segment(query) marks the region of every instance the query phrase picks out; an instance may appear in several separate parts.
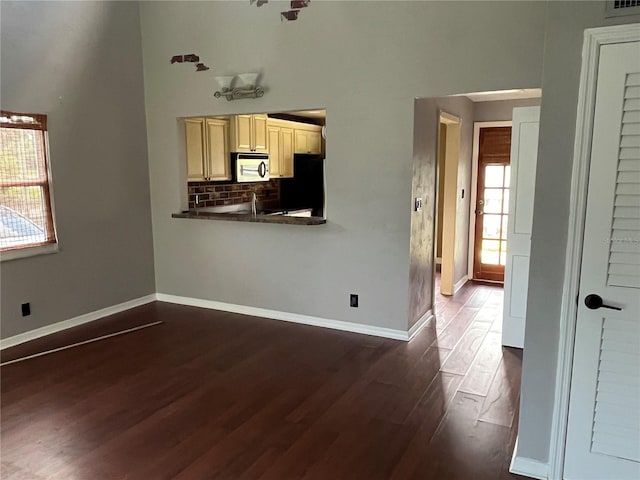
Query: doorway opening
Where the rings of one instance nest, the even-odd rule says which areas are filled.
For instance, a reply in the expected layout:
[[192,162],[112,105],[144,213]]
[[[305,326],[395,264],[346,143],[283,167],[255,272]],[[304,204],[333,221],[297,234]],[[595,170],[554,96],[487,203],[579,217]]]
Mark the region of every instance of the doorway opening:
[[[413,237],[416,246],[427,245],[431,262],[422,259],[425,269],[423,277],[416,260],[416,292],[424,285],[424,293],[416,298],[425,305],[423,310],[438,317],[440,295],[448,296],[457,303],[455,295],[468,282],[489,282],[504,287],[504,310],[503,345],[522,348],[528,285],[528,248],[524,241],[530,239],[537,153],[537,133],[541,90],[480,93],[416,100],[416,121],[428,134],[416,142],[416,172],[424,172],[414,181],[426,181],[424,186],[433,192],[430,205],[428,191],[424,190],[427,211],[432,208],[432,223],[421,217],[421,234]],[[420,199],[421,185],[416,183],[416,199]],[[429,284],[429,275],[433,275],[433,283]]]
[[[462,381],[458,389],[459,393],[473,399],[482,412],[506,398],[518,405],[519,377],[509,386],[502,382],[493,389],[494,380],[508,377],[518,370],[521,361],[528,280],[528,251],[523,241],[519,242],[517,236],[530,239],[537,153],[537,138],[541,89],[466,94],[454,96],[417,99],[415,105],[413,191],[416,200],[411,233],[412,250],[411,267],[412,307],[419,305],[434,319],[432,325],[440,355],[441,374],[470,375],[475,380]],[[517,411],[509,419],[501,420],[503,426],[517,421]],[[481,267],[474,270],[476,258]]]

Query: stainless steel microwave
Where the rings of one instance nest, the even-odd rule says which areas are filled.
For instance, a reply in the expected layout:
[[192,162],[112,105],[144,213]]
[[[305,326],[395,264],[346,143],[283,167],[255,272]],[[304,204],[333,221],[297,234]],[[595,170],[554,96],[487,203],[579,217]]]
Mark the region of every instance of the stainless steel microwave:
[[234,173],[236,182],[252,182],[269,181],[269,154],[240,153],[236,153],[234,161]]

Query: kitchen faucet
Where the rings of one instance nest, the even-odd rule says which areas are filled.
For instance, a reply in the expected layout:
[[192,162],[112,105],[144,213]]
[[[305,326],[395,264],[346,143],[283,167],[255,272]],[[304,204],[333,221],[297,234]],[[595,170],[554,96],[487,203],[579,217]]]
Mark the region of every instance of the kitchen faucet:
[[255,193],[252,193],[252,200],[251,211],[253,216],[256,216],[257,214],[257,208],[256,206],[257,202],[257,198]]

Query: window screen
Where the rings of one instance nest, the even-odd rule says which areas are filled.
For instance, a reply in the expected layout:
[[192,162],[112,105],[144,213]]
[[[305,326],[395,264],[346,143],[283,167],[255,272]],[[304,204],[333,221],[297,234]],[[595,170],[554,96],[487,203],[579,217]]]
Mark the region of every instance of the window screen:
[[25,114],[2,111],[0,117],[0,251],[50,244],[56,241],[51,208],[46,141],[46,115],[34,114]]

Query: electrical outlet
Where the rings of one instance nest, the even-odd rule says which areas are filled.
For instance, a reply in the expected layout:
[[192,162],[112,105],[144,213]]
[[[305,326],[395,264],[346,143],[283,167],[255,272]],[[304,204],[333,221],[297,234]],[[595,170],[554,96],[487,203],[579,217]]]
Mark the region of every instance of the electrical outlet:
[[31,314],[30,305],[30,303],[28,302],[26,303],[21,304],[21,309],[22,315],[23,317],[28,316]]
[[354,307],[357,308],[358,306],[358,295],[356,294],[350,294],[350,307]]

